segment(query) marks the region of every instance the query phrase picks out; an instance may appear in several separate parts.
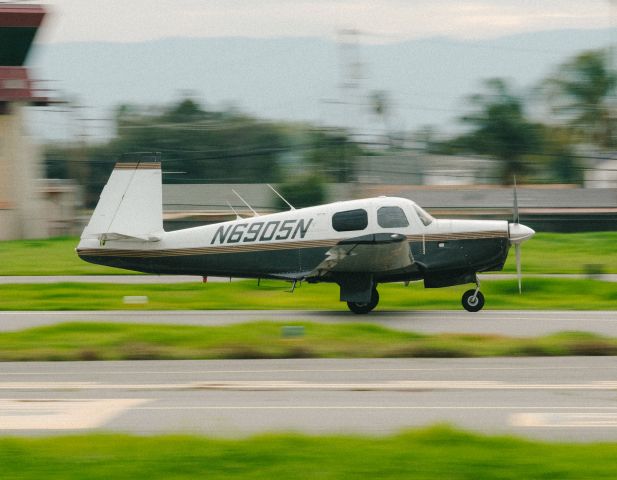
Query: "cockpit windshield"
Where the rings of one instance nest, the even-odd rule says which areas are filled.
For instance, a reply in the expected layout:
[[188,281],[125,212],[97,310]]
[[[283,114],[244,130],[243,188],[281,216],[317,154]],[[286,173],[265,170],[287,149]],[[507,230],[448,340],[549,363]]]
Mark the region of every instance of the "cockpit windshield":
[[414,208],[419,217],[421,221],[425,226],[429,226],[434,220],[434,219],[430,214],[420,207],[418,205],[414,204]]

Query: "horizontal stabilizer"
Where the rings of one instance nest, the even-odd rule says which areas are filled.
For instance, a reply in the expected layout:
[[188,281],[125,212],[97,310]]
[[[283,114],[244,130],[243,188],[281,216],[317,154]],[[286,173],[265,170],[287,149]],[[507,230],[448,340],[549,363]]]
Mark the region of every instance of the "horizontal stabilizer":
[[137,240],[147,242],[157,242],[161,240],[161,236],[150,235],[136,236],[131,236],[113,232],[98,235],[99,242],[103,243],[109,240]]

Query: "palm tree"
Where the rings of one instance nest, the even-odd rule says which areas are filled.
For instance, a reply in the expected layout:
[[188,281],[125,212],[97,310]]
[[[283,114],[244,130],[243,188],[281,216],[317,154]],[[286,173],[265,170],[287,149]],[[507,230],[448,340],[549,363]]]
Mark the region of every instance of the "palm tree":
[[614,72],[610,70],[606,51],[596,50],[581,53],[558,67],[555,73],[545,81],[544,85],[548,92],[549,103],[554,113],[581,134],[585,139],[602,147],[609,148],[615,146],[615,116],[613,110],[617,106],[611,103],[612,96],[615,92],[617,78]]
[[382,90],[377,90],[370,93],[369,98],[371,111],[375,115],[380,118],[384,126],[385,135],[388,145],[391,146],[391,139],[390,124],[391,105],[388,93]]
[[471,132],[459,137],[452,142],[455,149],[488,155],[500,161],[500,177],[502,182],[507,184],[511,183],[514,176],[523,176],[527,170],[527,164],[524,160],[525,156],[533,152],[540,146],[540,127],[526,118],[523,101],[521,97],[513,93],[507,82],[503,79],[496,78],[485,81],[485,92],[471,96],[470,101],[476,112],[462,118],[462,121],[474,127]]

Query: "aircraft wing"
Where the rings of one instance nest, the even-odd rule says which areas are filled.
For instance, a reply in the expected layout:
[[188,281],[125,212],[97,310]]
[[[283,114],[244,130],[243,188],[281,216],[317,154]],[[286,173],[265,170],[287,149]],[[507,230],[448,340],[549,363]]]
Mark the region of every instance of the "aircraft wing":
[[382,272],[398,270],[411,266],[414,262],[406,236],[402,234],[377,233],[343,240],[329,250],[326,254],[326,258],[310,273],[306,277],[320,277],[330,273],[341,272]]

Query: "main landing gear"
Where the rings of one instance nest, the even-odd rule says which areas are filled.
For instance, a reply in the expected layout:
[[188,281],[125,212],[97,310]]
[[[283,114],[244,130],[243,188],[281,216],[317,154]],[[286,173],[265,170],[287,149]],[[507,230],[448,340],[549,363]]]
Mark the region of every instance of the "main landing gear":
[[465,292],[462,297],[462,304],[465,309],[470,312],[476,312],[480,311],[483,307],[485,302],[484,296],[480,291],[480,282],[476,279],[477,289],[471,289]]
[[[480,291],[480,282],[476,279],[476,289],[471,289],[465,292],[462,297],[462,304],[465,310],[472,312],[478,312],[484,307],[485,301],[484,295]],[[379,294],[376,288],[373,288],[371,295],[370,301],[366,303],[348,301],[347,304],[349,309],[356,314],[366,314],[375,309],[379,302]]]
[[366,314],[370,312],[378,305],[379,301],[379,294],[376,288],[373,288],[370,301],[367,303],[347,302],[348,307],[353,313],[360,314]]

